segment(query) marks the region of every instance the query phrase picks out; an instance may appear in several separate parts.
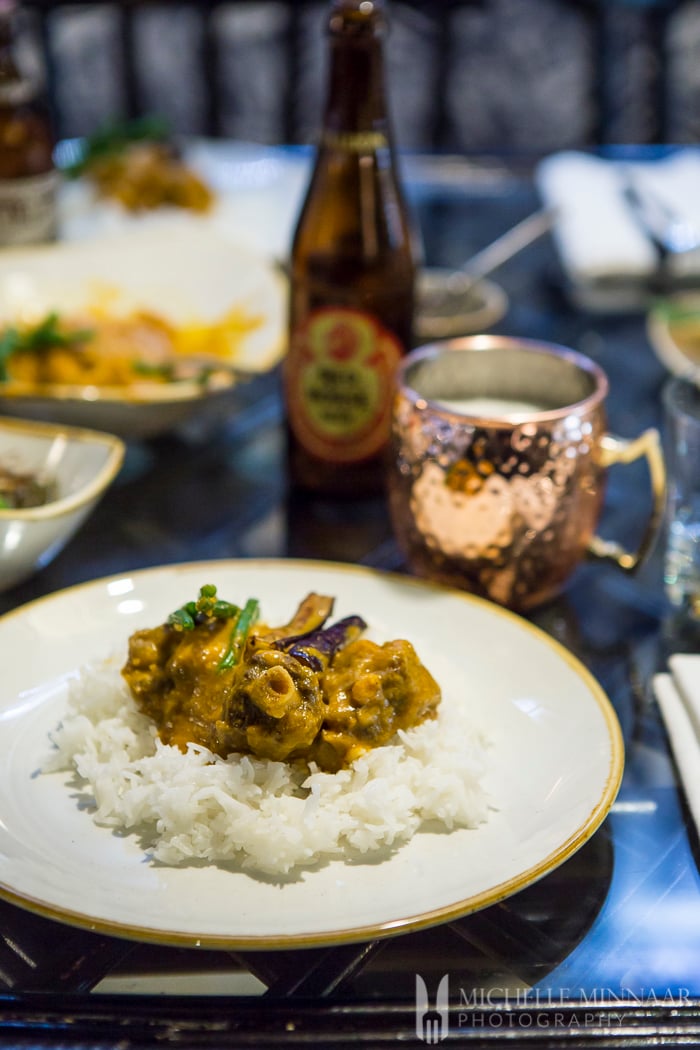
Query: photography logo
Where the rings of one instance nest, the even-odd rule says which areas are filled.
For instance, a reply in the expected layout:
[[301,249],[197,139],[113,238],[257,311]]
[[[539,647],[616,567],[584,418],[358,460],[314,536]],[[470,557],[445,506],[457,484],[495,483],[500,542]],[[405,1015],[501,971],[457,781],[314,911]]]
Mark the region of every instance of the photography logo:
[[427,987],[422,977],[416,973],[416,1033],[418,1038],[428,1044],[436,1044],[443,1040],[447,1037],[449,1025],[449,977],[446,973],[439,982],[433,1008],[430,1004]]

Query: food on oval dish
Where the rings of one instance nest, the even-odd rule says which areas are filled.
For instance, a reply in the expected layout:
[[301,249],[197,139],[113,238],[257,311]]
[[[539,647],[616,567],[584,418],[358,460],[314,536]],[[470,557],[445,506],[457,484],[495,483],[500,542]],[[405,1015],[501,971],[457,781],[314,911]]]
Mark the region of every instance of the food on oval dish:
[[213,323],[194,322],[177,326],[154,312],[138,309],[127,315],[113,315],[104,306],[96,305],[77,315],[48,314],[37,323],[9,325],[0,331],[0,380],[29,386],[62,385],[121,387],[151,382],[160,384],[184,380],[206,383],[219,370],[232,363],[243,338],[262,323],[262,318],[250,315],[238,306]]
[[135,632],[129,640],[129,656],[122,672],[140,709],[156,723],[161,740],[185,749],[189,743],[198,744],[223,757],[235,752],[280,761],[303,759],[331,772],[349,765],[366,750],[388,743],[399,730],[405,730],[435,716],[441,690],[408,641],[398,639],[381,645],[360,636],[367,624],[355,614],[326,627],[333,605],[332,598],[312,593],[303,600],[289,624],[273,629],[257,622],[258,602],[250,598],[242,608],[219,599],[214,585],[204,585],[197,599],[173,613],[165,624]]

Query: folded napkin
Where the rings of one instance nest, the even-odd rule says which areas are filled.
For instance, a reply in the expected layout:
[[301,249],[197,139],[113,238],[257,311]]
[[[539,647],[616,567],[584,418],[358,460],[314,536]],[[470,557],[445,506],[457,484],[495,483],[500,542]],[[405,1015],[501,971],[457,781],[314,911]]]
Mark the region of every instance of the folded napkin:
[[700,655],[688,654],[676,654],[669,659],[670,673],[657,674],[653,681],[653,687],[669,737],[689,807],[699,833],[700,829]]
[[[536,181],[544,203],[557,211],[558,219],[553,233],[568,280],[575,287],[603,290],[629,285],[628,292],[637,285],[637,297],[655,274],[659,255],[626,197],[626,187],[631,184],[648,193],[685,223],[700,229],[700,150],[682,148],[665,157],[647,161],[608,160],[580,152],[570,151],[553,154],[539,164],[536,174]],[[695,249],[669,259],[669,272],[681,279],[700,275],[700,250]]]

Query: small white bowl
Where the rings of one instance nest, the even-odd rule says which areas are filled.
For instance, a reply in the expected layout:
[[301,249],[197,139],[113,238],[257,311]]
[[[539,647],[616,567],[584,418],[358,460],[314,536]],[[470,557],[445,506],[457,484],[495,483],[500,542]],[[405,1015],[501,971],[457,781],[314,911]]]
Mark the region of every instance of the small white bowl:
[[493,282],[483,279],[477,280],[466,288],[460,284],[459,277],[451,270],[439,268],[428,268],[421,273],[418,284],[418,305],[416,321],[416,335],[421,339],[434,339],[481,333],[492,326],[503,317],[508,308],[508,298],[504,290]]
[[52,485],[53,491],[51,500],[37,507],[0,509],[0,591],[7,590],[49,563],[70,539],[117,475],[124,457],[125,446],[119,438],[108,434],[72,427],[5,418],[0,420],[0,466],[17,474],[31,474]]

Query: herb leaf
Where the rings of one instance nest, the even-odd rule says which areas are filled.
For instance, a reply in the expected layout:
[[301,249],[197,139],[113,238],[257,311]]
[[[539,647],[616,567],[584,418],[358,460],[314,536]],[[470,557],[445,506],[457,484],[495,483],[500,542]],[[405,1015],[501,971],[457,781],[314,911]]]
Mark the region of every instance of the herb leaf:
[[233,620],[227,648],[217,667],[219,672],[233,668],[240,660],[250,631],[259,616],[259,601],[254,598],[249,598],[242,609],[234,604],[218,598],[216,585],[206,584],[201,587],[196,601],[187,603],[170,614],[167,619],[167,624],[178,631],[189,631],[209,619]]
[[72,346],[88,340],[94,334],[88,329],[66,331],[61,329],[59,315],[55,312],[50,312],[36,325],[20,331],[16,326],[8,326],[0,332],[0,382],[8,379],[7,362],[14,353],[21,351],[39,351],[55,347]]
[[16,350],[20,341],[20,337],[16,328],[12,327],[8,327],[0,333],[0,380],[7,380],[7,362],[9,358]]
[[259,613],[259,604],[258,599],[248,599],[236,620],[232,629],[227,649],[218,665],[217,670],[221,672],[232,668],[239,662],[249,634],[252,627],[257,620]]
[[78,160],[64,168],[64,174],[71,179],[77,177],[88,171],[93,164],[103,158],[123,152],[131,143],[149,141],[165,141],[171,136],[168,122],[157,116],[146,116],[134,120],[118,121],[107,124],[83,140],[81,154]]
[[217,597],[217,589],[215,585],[205,584],[200,589],[198,597],[195,601],[190,601],[169,615],[166,622],[177,630],[191,631],[198,623],[210,618],[225,620],[237,617],[240,611],[239,607]]

